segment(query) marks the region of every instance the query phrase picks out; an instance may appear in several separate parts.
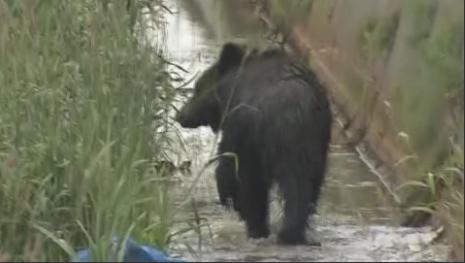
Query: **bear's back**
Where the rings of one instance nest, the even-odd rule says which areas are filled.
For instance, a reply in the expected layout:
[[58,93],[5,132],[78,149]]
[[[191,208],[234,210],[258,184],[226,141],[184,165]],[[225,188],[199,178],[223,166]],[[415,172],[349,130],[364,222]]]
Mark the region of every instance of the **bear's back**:
[[315,101],[320,101],[326,103],[324,91],[314,74],[304,66],[294,59],[284,51],[277,49],[270,49],[262,52],[252,52],[246,59],[242,66],[232,71],[222,78],[222,84],[220,84],[221,93],[224,99],[228,99],[228,95],[232,94],[231,106],[244,105],[259,110],[266,111],[273,110],[269,107],[293,107],[292,104],[315,104]]

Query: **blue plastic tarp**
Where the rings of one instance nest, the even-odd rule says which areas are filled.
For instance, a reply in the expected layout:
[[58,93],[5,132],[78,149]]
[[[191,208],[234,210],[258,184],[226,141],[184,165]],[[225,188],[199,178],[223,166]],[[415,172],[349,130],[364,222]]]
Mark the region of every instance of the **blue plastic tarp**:
[[[126,242],[123,261],[126,262],[186,262],[180,259],[171,257],[165,252],[150,246],[138,244],[138,243],[131,239]],[[90,249],[85,249],[77,252],[77,257],[71,261],[73,262],[92,262],[96,260],[92,258]],[[118,239],[114,237],[113,241],[117,246]]]

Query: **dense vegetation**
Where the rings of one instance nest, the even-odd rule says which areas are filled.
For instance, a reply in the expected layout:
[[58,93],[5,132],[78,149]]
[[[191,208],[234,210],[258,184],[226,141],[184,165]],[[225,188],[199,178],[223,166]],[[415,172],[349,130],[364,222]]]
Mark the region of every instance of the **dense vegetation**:
[[[0,248],[0,258],[14,260],[67,260],[81,247],[91,247],[96,254],[95,260],[105,260],[111,248],[112,235],[128,236],[163,247],[168,241],[170,219],[164,184],[153,163],[164,153],[160,145],[167,140],[164,134],[153,132],[167,125],[167,113],[173,101],[173,90],[170,84],[170,77],[154,45],[146,45],[143,37],[149,29],[156,32],[161,29],[164,8],[159,1],[140,0],[136,1],[81,1],[67,0],[27,1],[0,1]],[[151,23],[142,20],[150,14]]]

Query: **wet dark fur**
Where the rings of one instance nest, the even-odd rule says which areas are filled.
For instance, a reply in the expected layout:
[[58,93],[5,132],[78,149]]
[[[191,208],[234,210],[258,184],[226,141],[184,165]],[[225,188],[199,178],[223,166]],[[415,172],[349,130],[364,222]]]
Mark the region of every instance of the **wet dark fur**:
[[200,77],[196,84],[194,96],[182,109],[177,118],[182,126],[192,128],[208,124],[215,132],[222,130],[222,140],[218,148],[219,153],[231,152],[237,154],[239,163],[237,177],[234,159],[225,157],[221,159],[216,171],[216,176],[219,195],[223,205],[228,205],[227,199],[231,199],[234,207],[246,222],[249,237],[256,238],[267,237],[269,233],[268,215],[269,211],[269,190],[273,183],[278,183],[285,202],[283,225],[279,233],[279,240],[286,244],[301,244],[306,242],[305,233],[307,219],[309,215],[315,212],[326,170],[328,148],[330,139],[331,116],[329,104],[324,91],[314,74],[290,58],[284,51],[271,49],[264,52],[253,51],[246,56],[246,49],[230,42],[223,47],[219,60]]

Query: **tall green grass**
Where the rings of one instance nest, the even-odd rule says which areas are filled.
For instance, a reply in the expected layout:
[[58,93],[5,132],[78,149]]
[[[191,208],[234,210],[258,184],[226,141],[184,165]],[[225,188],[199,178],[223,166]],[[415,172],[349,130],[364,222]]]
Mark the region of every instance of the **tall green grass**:
[[[111,247],[111,236],[116,235],[123,237],[131,236],[139,240],[163,247],[168,241],[170,217],[165,183],[153,165],[164,151],[158,146],[167,140],[164,133],[154,132],[167,126],[167,113],[172,103],[174,94],[168,74],[154,47],[143,45],[135,36],[134,25],[139,24],[143,10],[151,10],[155,19],[163,15],[156,8],[160,1],[79,1],[71,0],[19,1],[0,1],[0,256],[15,260],[68,260],[79,248],[90,246],[96,254],[94,260],[106,260]],[[144,34],[145,27],[137,27],[139,33]]]

